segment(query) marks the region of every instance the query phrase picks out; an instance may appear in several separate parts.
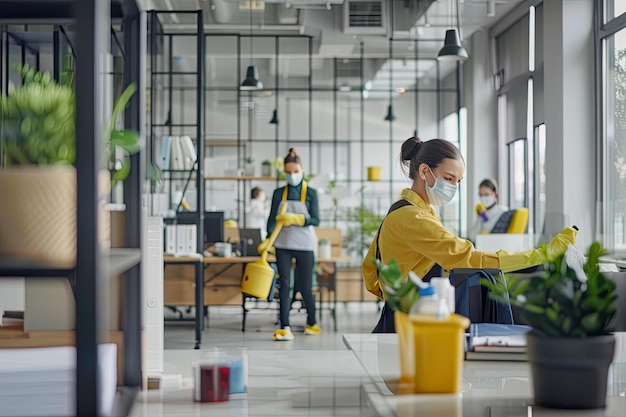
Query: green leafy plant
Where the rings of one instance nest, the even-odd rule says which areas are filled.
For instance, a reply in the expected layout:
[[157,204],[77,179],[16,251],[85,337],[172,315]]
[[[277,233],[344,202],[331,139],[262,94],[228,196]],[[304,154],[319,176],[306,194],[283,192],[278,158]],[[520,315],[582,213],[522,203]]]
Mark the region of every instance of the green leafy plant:
[[360,257],[369,247],[373,238],[384,218],[384,216],[377,214],[367,206],[363,205],[356,208],[350,208],[345,211],[345,216],[348,221],[354,223],[358,223],[358,226],[354,226],[348,227],[344,235],[343,244],[346,249],[351,253],[357,253]]
[[1,97],[2,139],[6,165],[69,165],[74,162],[76,154],[75,120],[76,110],[75,94],[70,86],[60,84],[54,81],[49,73],[36,72],[27,65],[17,68],[24,80],[24,85],[17,87],[10,87],[8,94]]
[[380,260],[373,258],[371,261],[375,264],[378,271],[378,276],[385,294],[387,303],[393,310],[408,313],[413,305],[419,298],[419,287],[416,281],[416,276],[410,272],[408,276],[403,274],[394,257],[386,265]]
[[250,164],[254,163],[255,159],[251,156],[244,158],[244,162],[248,164]]
[[[501,301],[510,300],[511,305],[519,307],[522,311],[522,319],[540,335],[559,337],[586,337],[607,334],[610,324],[616,313],[615,301],[618,297],[615,293],[616,285],[601,273],[598,264],[600,256],[605,252],[600,243],[594,242],[589,248],[585,262],[567,254],[544,254],[549,261],[545,263],[543,273],[526,279],[508,276],[506,279],[507,287],[494,285],[485,279],[481,284],[489,288],[491,297]],[[539,249],[545,251],[545,246]]]
[[272,162],[271,161],[266,159],[267,160],[262,161],[262,165],[267,166],[271,166],[272,164]]
[[[2,144],[6,165],[69,165],[74,162],[76,154],[76,105],[75,92],[71,86],[72,76],[65,74],[66,83],[59,83],[52,79],[49,73],[38,71],[27,65],[16,68],[23,79],[23,86],[11,87],[7,95],[0,98],[3,138]],[[120,95],[114,103],[110,119],[103,133],[107,158],[112,164],[112,183],[125,179],[130,171],[130,155],[137,152],[140,147],[138,131],[116,128],[119,119],[136,90],[136,85],[130,84]],[[121,161],[116,161],[115,150],[117,146],[125,152]]]

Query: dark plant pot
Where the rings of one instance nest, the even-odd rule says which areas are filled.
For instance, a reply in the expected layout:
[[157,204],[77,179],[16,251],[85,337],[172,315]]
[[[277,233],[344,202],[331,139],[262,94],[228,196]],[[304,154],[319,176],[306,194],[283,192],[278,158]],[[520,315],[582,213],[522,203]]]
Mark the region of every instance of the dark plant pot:
[[527,334],[528,360],[530,364],[534,394],[534,403],[539,406],[555,408],[584,409],[604,407],[606,402],[608,370],[613,359],[615,346],[615,337],[611,335],[596,336],[585,338],[542,337],[532,331]]

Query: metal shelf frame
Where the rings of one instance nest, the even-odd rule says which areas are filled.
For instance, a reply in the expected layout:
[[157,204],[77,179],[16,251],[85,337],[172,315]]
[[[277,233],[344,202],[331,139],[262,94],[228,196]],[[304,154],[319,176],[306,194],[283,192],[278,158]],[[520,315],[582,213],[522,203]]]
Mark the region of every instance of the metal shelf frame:
[[[131,156],[132,169],[124,184],[126,210],[125,221],[125,249],[114,249],[107,255],[100,246],[98,236],[98,203],[97,186],[100,156],[100,145],[103,141],[101,126],[102,112],[102,60],[109,50],[108,38],[111,34],[111,19],[120,20],[124,34],[124,86],[134,82],[140,87],[139,94],[134,95],[125,114],[125,127],[142,132],[145,105],[142,93],[145,47],[142,37],[146,32],[146,18],[136,0],[87,1],[67,0],[0,0],[0,24],[38,24],[59,25],[65,23],[75,24],[76,44],[71,46],[76,53],[76,84],[81,86],[76,92],[77,119],[76,124],[77,150],[76,166],[77,176],[77,262],[74,269],[49,268],[44,265],[23,264],[12,260],[0,259],[0,276],[75,276],[76,318],[76,416],[99,416],[101,397],[98,382],[98,344],[104,339],[105,329],[103,323],[108,314],[108,306],[101,303],[99,295],[108,283],[111,274],[124,273],[124,386],[119,388],[114,405],[114,415],[128,415],[142,385],[141,352],[141,219],[141,204],[145,168],[141,152]],[[59,77],[58,30],[53,33],[55,79]]]

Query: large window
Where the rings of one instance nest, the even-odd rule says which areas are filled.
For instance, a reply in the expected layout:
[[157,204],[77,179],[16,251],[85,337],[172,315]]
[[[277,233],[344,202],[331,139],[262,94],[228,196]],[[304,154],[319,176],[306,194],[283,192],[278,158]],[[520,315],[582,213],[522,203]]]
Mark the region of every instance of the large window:
[[625,231],[626,215],[626,28],[604,39],[604,69],[603,92],[604,111],[603,118],[604,122],[602,166],[605,183],[603,189],[602,208],[603,220],[603,243],[612,251],[626,251],[626,235]]

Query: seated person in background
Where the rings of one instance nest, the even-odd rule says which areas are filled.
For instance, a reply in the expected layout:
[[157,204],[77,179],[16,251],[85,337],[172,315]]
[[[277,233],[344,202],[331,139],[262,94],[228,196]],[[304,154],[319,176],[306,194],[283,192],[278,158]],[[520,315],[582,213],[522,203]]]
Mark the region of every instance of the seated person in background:
[[502,214],[508,211],[507,207],[503,206],[497,204],[498,198],[498,187],[497,182],[493,179],[484,179],[479,185],[479,192],[480,202],[476,207],[476,213],[477,217],[473,226],[469,234],[469,239],[473,241],[475,240],[477,234],[484,233],[490,233],[493,228]]
[[263,241],[266,237],[266,227],[269,215],[269,205],[267,201],[265,192],[259,187],[254,187],[251,191],[251,198],[249,206],[246,211],[246,227],[253,229],[261,229],[261,237]]

